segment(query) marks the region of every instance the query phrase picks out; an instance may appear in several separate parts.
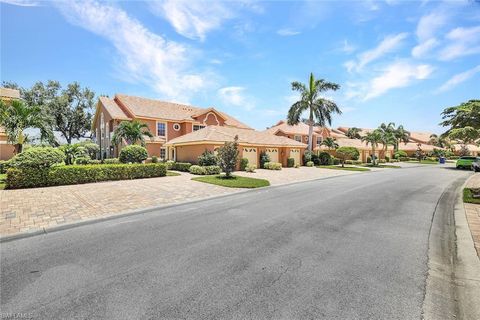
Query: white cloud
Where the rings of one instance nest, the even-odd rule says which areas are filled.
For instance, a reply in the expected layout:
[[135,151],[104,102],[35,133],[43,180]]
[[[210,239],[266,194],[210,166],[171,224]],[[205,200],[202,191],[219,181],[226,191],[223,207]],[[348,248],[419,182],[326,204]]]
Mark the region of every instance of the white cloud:
[[279,29],[277,32],[278,35],[283,36],[292,36],[300,34],[300,33],[301,32],[297,31],[291,29],[285,28],[283,29]]
[[477,26],[468,28],[459,27],[452,30],[446,35],[446,39],[450,42],[440,53],[439,59],[445,61],[453,60],[454,59],[465,56],[480,53],[480,26]]
[[6,3],[12,5],[28,7],[34,6],[38,6],[40,5],[39,1],[29,0],[0,0],[0,3]]
[[240,86],[232,86],[228,87],[224,87],[218,90],[219,97],[223,103],[230,106],[239,107],[243,108],[247,110],[251,110],[255,108],[255,106],[251,98],[245,95],[245,88]]
[[420,58],[424,56],[434,48],[438,46],[439,42],[436,38],[431,38],[427,40],[426,41],[419,44],[412,49],[412,56],[416,58]]
[[349,54],[355,51],[356,49],[356,47],[352,45],[345,39],[343,42],[343,44],[341,50],[343,52]]
[[224,21],[233,17],[232,11],[222,2],[199,0],[192,1],[186,0],[166,0],[151,2],[151,7],[153,12],[160,15],[168,21],[178,33],[188,38],[204,40],[207,33],[215,29],[219,28]]
[[416,58],[420,58],[424,56],[434,48],[438,46],[439,42],[435,37],[438,30],[443,27],[446,23],[448,19],[447,15],[440,11],[436,11],[428,14],[421,17],[418,23],[416,31],[416,34],[419,44],[413,48],[412,52],[412,56]]
[[455,75],[447,81],[440,87],[436,91],[437,93],[446,91],[451,89],[459,84],[464,82],[468,80],[474,76],[478,73],[480,73],[480,65],[477,65],[477,66],[464,72]]
[[108,40],[116,49],[119,61],[117,68],[117,72],[124,75],[124,80],[142,83],[152,88],[167,98],[180,99],[184,101],[189,98],[189,94],[194,94],[204,88],[208,83],[206,76],[189,70],[192,55],[190,50],[182,44],[167,40],[145,28],[141,23],[131,17],[123,10],[110,4],[103,4],[92,1],[72,2],[57,3],[61,11],[70,23],[80,26]]
[[352,60],[348,61],[344,64],[348,71],[354,70],[359,71],[368,64],[382,57],[386,54],[391,52],[398,48],[403,41],[408,35],[408,33],[400,33],[395,35],[390,35],[384,38],[378,46],[370,50],[364,52],[358,55],[358,61],[354,61]]
[[416,65],[406,62],[395,62],[387,67],[383,73],[371,80],[368,86],[367,92],[364,96],[363,100],[368,100],[381,95],[392,89],[397,88],[405,87],[412,83],[415,80],[425,80],[433,71],[433,67],[425,64]]

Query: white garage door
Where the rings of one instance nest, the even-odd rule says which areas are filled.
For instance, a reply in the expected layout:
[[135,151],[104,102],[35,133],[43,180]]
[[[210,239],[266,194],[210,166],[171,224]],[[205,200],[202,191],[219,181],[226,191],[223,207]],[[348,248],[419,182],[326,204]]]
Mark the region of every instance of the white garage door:
[[293,158],[294,158],[295,164],[296,165],[301,165],[301,159],[300,155],[301,155],[300,149],[291,149],[290,152],[290,157]]
[[279,162],[278,149],[276,148],[266,148],[266,152],[265,152],[269,157],[271,162]]
[[248,164],[257,166],[257,158],[258,160],[257,152],[257,148],[245,147],[243,149],[243,153],[242,157],[248,159]]

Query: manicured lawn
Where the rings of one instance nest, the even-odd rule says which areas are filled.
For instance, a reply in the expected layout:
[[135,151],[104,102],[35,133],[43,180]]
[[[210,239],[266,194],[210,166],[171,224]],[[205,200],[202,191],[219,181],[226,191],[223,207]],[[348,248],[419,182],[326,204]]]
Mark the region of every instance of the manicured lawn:
[[3,190],[5,188],[5,184],[6,174],[0,174],[0,190]]
[[166,177],[167,176],[179,176],[180,174],[176,172],[172,171],[167,171]]
[[204,176],[192,178],[192,180],[198,181],[206,183],[213,184],[226,187],[237,188],[256,188],[269,186],[270,184],[268,180],[245,177],[237,176],[232,176],[232,178],[226,179],[224,175],[213,175],[211,176]]
[[347,166],[343,167],[335,165],[320,165],[322,166],[317,166],[317,168],[332,169],[337,170],[356,171],[369,171],[371,170],[367,168],[357,167],[351,167]]
[[463,200],[465,203],[469,203],[480,204],[480,197],[473,197],[474,193],[476,194],[480,194],[480,190],[475,189],[473,190],[469,188],[464,188],[463,191]]
[[386,164],[380,164],[376,166],[374,166],[371,164],[366,164],[361,166],[369,167],[386,168],[393,168],[397,169],[402,167],[401,166]]

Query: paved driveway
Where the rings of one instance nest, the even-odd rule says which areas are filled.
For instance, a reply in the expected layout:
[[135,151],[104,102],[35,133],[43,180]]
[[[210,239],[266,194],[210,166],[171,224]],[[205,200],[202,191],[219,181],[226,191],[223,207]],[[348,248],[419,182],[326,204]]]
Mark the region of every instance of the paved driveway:
[[[119,214],[135,210],[188,201],[237,192],[243,189],[227,188],[190,180],[194,176],[186,172],[181,175],[147,179],[129,180],[65,186],[15,190],[0,190],[0,234],[4,236],[24,232],[29,232],[49,227]],[[257,170],[260,172],[248,176],[268,179],[274,185],[315,179],[339,175],[351,174],[350,172],[312,168],[286,168],[281,171]],[[245,172],[237,174],[245,175]]]
[[[429,232],[434,211],[439,198],[452,182],[465,179],[470,173],[430,166],[352,175],[248,192],[128,217],[1,244],[1,309],[3,313],[14,312],[31,313],[34,319],[293,319],[420,319],[425,288]],[[444,209],[453,212],[453,201],[440,201],[450,207]],[[444,319],[452,318],[451,313],[446,313]]]

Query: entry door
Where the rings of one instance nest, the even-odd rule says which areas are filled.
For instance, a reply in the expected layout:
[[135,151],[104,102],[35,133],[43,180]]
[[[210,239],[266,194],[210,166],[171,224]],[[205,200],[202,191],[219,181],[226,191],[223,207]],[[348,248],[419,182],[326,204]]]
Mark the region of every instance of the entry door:
[[248,159],[248,164],[257,166],[257,158],[258,160],[257,152],[257,148],[248,147],[244,147],[243,149],[243,153],[242,157]]
[[290,157],[294,159],[295,165],[301,165],[300,153],[300,149],[291,149],[290,152]]
[[276,162],[278,163],[279,161],[278,148],[266,148],[266,152],[265,152],[269,157],[271,162]]

